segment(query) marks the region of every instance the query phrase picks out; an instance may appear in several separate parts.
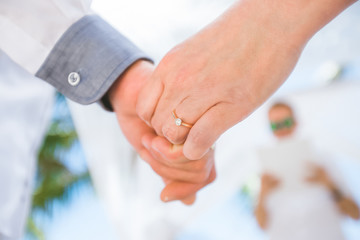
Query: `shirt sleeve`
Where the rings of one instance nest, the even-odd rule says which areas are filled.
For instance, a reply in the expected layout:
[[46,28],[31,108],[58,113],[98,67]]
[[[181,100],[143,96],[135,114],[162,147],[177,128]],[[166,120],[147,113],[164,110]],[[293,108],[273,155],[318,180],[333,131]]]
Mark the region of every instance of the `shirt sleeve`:
[[100,17],[94,14],[90,8],[91,0],[0,0],[0,48],[5,52],[16,62],[28,71],[52,85],[67,97],[81,104],[88,104],[98,101],[103,97],[114,82],[131,64],[140,59],[150,59],[137,47]]

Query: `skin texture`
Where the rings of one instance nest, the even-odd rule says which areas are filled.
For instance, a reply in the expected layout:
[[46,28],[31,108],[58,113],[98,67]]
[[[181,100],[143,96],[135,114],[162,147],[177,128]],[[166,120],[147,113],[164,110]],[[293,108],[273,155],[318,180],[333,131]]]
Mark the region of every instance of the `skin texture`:
[[[241,0],[207,27],[170,51],[159,64],[154,73],[152,67],[144,66],[142,62],[134,64],[111,89],[109,95],[123,132],[133,146],[163,179],[167,184],[162,195],[163,200],[181,199],[187,202],[191,202],[188,198],[194,199],[194,195],[199,188],[211,182],[216,177],[213,165],[213,154],[210,149],[218,137],[229,128],[245,118],[261,104],[283,83],[294,67],[307,41],[322,27],[356,0]],[[203,160],[205,173],[201,172],[203,182],[196,177],[190,180],[188,174],[179,174],[175,179],[171,179],[168,172],[159,170],[175,166],[168,166],[163,162],[171,160],[176,162],[177,158],[171,158],[164,153],[160,156],[149,147],[156,136],[163,136],[173,144],[184,144],[180,149],[187,160]],[[173,109],[183,121],[195,125],[191,128],[175,126],[172,114]],[[138,117],[134,111],[136,106]]]
[[[137,111],[139,115],[148,125],[153,127],[159,136],[164,136],[171,142],[175,144],[184,144],[184,155],[189,159],[199,159],[205,154],[222,133],[245,118],[267,99],[285,80],[293,69],[307,41],[320,29],[354,1],[332,0],[243,0],[236,3],[215,21],[193,36],[170,51],[159,64],[154,73],[141,91],[137,106]],[[176,126],[171,113],[173,109],[187,123],[195,124],[192,128],[180,127]]]
[[166,201],[180,200],[186,204],[192,204],[195,200],[195,196],[197,191],[213,181],[216,176],[214,164],[214,151],[208,152],[203,158],[196,161],[190,161],[184,157],[182,146],[172,144],[162,137],[158,137],[152,128],[145,124],[137,115],[135,109],[136,102],[140,89],[145,83],[153,72],[154,67],[150,62],[140,60],[133,64],[116,82],[109,91],[109,97],[117,117],[120,126],[125,136],[131,144],[140,155],[164,181],[166,185],[161,194],[161,200]]

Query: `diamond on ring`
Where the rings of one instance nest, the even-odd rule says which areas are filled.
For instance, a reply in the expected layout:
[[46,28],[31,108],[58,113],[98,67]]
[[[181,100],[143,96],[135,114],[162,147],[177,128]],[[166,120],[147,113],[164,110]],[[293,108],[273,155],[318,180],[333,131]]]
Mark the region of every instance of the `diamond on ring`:
[[179,118],[177,118],[175,119],[175,123],[177,126],[181,126],[182,122],[183,121]]
[[190,128],[194,125],[187,123],[183,122],[181,118],[179,118],[176,114],[174,109],[172,112],[172,114],[175,120],[175,124],[178,126],[183,126],[189,128]]

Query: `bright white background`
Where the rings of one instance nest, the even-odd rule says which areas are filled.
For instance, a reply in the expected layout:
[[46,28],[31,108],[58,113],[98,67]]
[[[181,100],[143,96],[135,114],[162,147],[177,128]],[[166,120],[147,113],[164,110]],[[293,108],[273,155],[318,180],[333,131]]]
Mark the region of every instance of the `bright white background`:
[[[165,53],[175,45],[193,34],[215,18],[234,2],[233,0],[184,0],[180,1],[158,0],[149,1],[143,0],[94,0],[92,8],[143,49],[158,62]],[[329,61],[338,63],[345,68],[344,77],[354,79],[360,79],[360,3],[358,2],[315,36],[308,45],[295,70],[287,82],[281,89],[279,94],[322,86],[321,81],[327,68],[323,69]],[[92,240],[105,239],[109,240],[116,239],[115,231],[107,218],[104,210],[95,196],[89,189],[80,194],[68,209],[56,211],[53,222],[48,226],[47,239],[53,240],[64,239],[73,240],[83,239]],[[249,228],[256,228],[255,223],[246,215],[246,211],[238,205],[238,199],[235,192],[233,197],[207,214],[185,232],[180,239],[237,239],[245,234],[237,226],[248,224]],[[214,238],[208,238],[194,237],[194,232],[208,231]],[[246,218],[238,218],[242,213]],[[349,174],[354,172],[349,169]],[[233,224],[228,224],[227,220]]]

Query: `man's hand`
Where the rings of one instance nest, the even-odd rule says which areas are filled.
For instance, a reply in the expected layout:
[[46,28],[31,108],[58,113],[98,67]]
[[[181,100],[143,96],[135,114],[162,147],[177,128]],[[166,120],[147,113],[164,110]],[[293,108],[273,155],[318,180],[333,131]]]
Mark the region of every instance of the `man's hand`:
[[183,145],[172,145],[168,140],[163,137],[155,136],[151,134],[144,136],[142,140],[144,145],[149,150],[150,154],[147,152],[143,152],[142,158],[149,163],[149,164],[158,175],[162,176],[166,185],[161,194],[161,199],[166,202],[176,200],[180,200],[187,205],[192,204],[195,200],[195,193],[205,186],[214,181],[216,174],[214,162],[214,150],[212,149],[202,158],[198,160],[190,160],[185,158],[183,154]]
[[136,102],[141,88],[147,82],[154,70],[153,64],[147,61],[139,60],[129,67],[126,72],[121,75],[108,92],[109,99],[115,112],[122,131],[129,142],[139,154],[143,151],[147,151],[144,147],[141,141],[142,136],[149,134],[154,133],[153,129],[145,124],[138,116],[135,111],[136,107]]
[[[210,25],[186,41],[172,49],[163,59],[141,92],[137,106],[138,115],[155,129],[158,135],[164,136],[174,144],[184,144],[184,155],[190,159],[200,159],[209,149],[220,135],[229,128],[245,118],[267,99],[286,79],[296,64],[303,48],[312,35],[354,1],[334,0],[241,0]],[[173,109],[183,121],[194,125],[191,129],[183,126],[176,126],[172,114]]]
[[166,184],[161,196],[162,201],[182,200],[186,204],[192,204],[195,199],[195,195],[197,191],[215,179],[214,159],[214,155],[213,151],[208,153],[204,158],[197,161],[188,161],[184,158],[181,147],[172,146],[166,139],[157,137],[153,129],[147,125],[140,119],[136,113],[136,103],[140,89],[148,80],[153,72],[154,66],[150,63],[146,61],[138,61],[131,66],[116,82],[109,91],[109,99],[116,114],[120,126],[125,136],[143,159],[147,161],[157,174],[163,178]]

